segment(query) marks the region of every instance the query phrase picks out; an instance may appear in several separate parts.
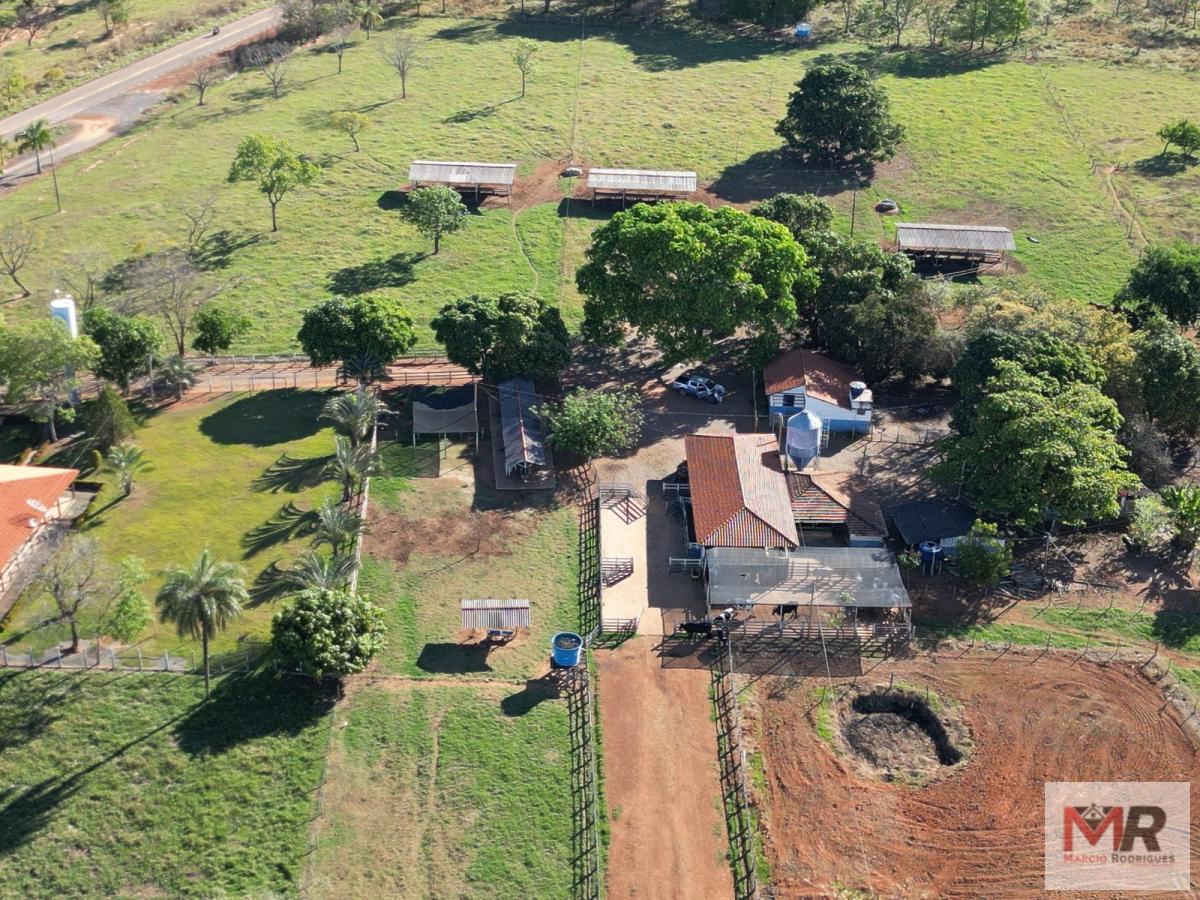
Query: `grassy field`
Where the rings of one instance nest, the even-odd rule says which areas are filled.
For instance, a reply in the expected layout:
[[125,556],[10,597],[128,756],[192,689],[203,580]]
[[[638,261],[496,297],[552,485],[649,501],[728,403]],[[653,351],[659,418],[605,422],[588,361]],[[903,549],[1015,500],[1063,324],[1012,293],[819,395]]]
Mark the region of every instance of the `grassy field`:
[[7,670],[0,679],[0,896],[133,897],[295,896],[327,740],[329,706],[306,685],[260,675],[217,679],[212,701],[202,706],[203,681],[193,677],[78,675]]
[[[154,577],[144,588],[150,597],[161,582],[157,574],[169,566],[190,564],[205,546],[222,558],[243,565],[248,584],[262,586],[259,576],[276,560],[290,558],[305,549],[308,542],[295,532],[304,523],[286,511],[292,505],[301,510],[313,507],[337,489],[316,479],[321,463],[332,452],[332,433],[316,421],[327,394],[319,391],[278,391],[230,396],[152,416],[134,437],[154,468],[139,477],[133,495],[123,500],[110,482],[94,502],[83,531],[98,538],[107,556],[114,560],[130,554],[140,557]],[[37,627],[52,611],[43,604],[20,601],[1,639],[22,648],[28,645],[40,650],[68,636],[65,624]],[[241,648],[246,640],[265,637],[274,608],[269,592],[255,595],[250,608],[213,644],[216,652]],[[141,645],[146,652],[195,649],[188,643],[181,644],[172,629],[154,625]],[[83,616],[83,635],[91,636],[88,616]],[[295,465],[278,465],[289,458]]]
[[[52,25],[38,34],[30,47],[26,31],[14,31],[0,47],[0,72],[20,73],[26,80],[31,89],[6,112],[16,112],[78,84],[97,77],[187,38],[211,29],[214,25],[242,17],[269,4],[268,0],[137,0],[129,4],[130,18],[114,35],[106,35],[103,22],[94,3],[55,0],[45,5],[52,9]],[[51,69],[61,69],[63,78],[59,79],[46,77]]]
[[305,878],[305,894],[316,897],[368,896],[529,898],[560,897],[570,893],[572,828],[567,711],[563,701],[539,702],[515,687],[434,687],[410,683],[390,689],[362,688],[337,713],[342,726],[335,733],[325,794],[325,814],[319,823],[317,846]]
[[[1114,74],[1096,64],[1004,62],[964,69],[916,55],[890,55],[847,44],[804,48],[763,40],[591,25],[583,41],[576,25],[429,18],[397,20],[390,28],[423,40],[423,62],[410,78],[408,100],[398,101],[399,85],[376,52],[388,31],[349,50],[343,76],[320,48],[300,51],[283,98],[272,102],[262,75],[242,74],[216,89],[203,109],[186,97],[123,137],[64,165],[61,180],[68,214],[42,219],[54,206],[49,181],[30,182],[5,199],[4,220],[27,219],[53,234],[25,273],[39,297],[49,292],[77,247],[89,246],[113,262],[183,240],[182,206],[216,191],[225,250],[212,256],[212,279],[234,281],[228,296],[256,322],[240,350],[292,348],[301,310],[329,293],[390,294],[403,298],[422,325],[445,300],[465,293],[526,287],[561,301],[570,322],[579,322],[580,300],[570,281],[598,218],[586,206],[561,204],[556,162],[569,158],[592,164],[695,168],[716,199],[745,204],[780,190],[816,190],[832,201],[847,224],[854,186],[836,173],[803,171],[778,156],[774,129],[792,85],[812,62],[845,55],[875,66],[909,135],[898,159],[882,166],[858,196],[856,233],[884,239],[894,225],[869,209],[883,195],[899,199],[908,219],[1002,222],[1017,230],[1019,260],[1033,281],[1062,294],[1103,302],[1117,289],[1134,257],[1123,215],[1090,162],[1102,134],[1146,144],[1159,122],[1185,114],[1198,102],[1194,76],[1164,71]],[[472,218],[466,230],[448,238],[439,256],[395,212],[410,160],[429,157],[512,160],[533,191]],[[255,131],[284,138],[322,164],[319,184],[283,200],[279,234],[267,234],[268,205],[250,186],[223,183],[237,141]],[[1145,217],[1147,233],[1154,239],[1195,232],[1200,214],[1182,198],[1167,214]],[[330,111],[360,109],[374,120],[357,155],[343,137],[323,127]],[[537,67],[524,100],[510,55],[522,36],[538,41]],[[1124,191],[1185,192],[1193,171],[1118,185]]]

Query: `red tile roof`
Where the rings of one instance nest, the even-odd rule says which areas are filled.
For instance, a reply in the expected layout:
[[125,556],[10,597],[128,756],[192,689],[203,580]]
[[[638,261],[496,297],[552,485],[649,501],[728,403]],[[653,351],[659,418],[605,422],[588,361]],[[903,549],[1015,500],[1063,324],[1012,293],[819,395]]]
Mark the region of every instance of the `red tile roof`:
[[753,434],[749,435],[690,435],[685,438],[693,516],[697,541],[706,546],[741,547],[750,548],[797,547],[798,541],[790,504],[786,479],[779,465],[778,446],[773,435]]
[[878,508],[847,488],[853,476],[846,473],[816,474],[793,472],[788,473],[792,509],[795,521],[802,524],[825,525],[846,524],[855,534],[880,535],[884,533],[881,516]]
[[48,468],[35,466],[0,465],[0,572],[4,569],[32,534],[30,519],[40,520],[43,516],[26,501],[32,500],[50,509],[79,474],[77,470]]
[[795,348],[782,354],[768,364],[764,372],[764,390],[769,395],[804,386],[807,394],[830,403],[849,408],[849,383],[859,379],[853,368],[817,352]]

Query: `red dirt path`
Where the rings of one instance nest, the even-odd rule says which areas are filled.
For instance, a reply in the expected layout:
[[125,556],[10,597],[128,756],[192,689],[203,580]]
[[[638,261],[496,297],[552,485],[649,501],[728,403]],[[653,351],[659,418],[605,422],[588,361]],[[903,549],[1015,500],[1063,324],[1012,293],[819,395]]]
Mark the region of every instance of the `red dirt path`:
[[1042,841],[1043,785],[1044,781],[1192,781],[1193,883],[1200,868],[1200,757],[1195,739],[1183,729],[1173,706],[1165,709],[1157,687],[1126,666],[1102,667],[1051,654],[1036,661],[1029,657],[918,660],[872,671],[865,683],[886,682],[892,670],[908,684],[930,687],[940,695],[962,701],[973,738],[974,753],[961,771],[922,789],[883,783],[857,775],[853,760],[839,758],[816,734],[809,711],[816,682],[807,679],[785,696],[763,700],[761,743],[767,771],[769,847],[775,886],[780,897],[828,896],[836,882],[887,896],[1034,896],[1043,893]]

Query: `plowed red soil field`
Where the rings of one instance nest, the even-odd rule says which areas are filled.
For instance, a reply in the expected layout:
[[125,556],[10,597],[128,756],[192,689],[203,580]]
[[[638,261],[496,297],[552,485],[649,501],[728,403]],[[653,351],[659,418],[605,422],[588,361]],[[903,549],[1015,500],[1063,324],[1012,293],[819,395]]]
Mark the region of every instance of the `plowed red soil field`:
[[767,774],[765,826],[778,897],[827,896],[840,886],[865,889],[882,896],[1034,896],[1043,893],[1043,799],[1044,781],[1192,781],[1193,885],[1200,876],[1200,753],[1174,707],[1164,707],[1158,688],[1127,665],[1102,666],[1050,654],[1035,661],[1032,657],[920,659],[877,668],[861,681],[888,681],[889,674],[962,703],[974,744],[971,758],[962,769],[922,788],[861,776],[855,760],[839,756],[816,732],[813,692],[820,684],[809,679],[785,694],[768,683],[761,684],[761,743]]

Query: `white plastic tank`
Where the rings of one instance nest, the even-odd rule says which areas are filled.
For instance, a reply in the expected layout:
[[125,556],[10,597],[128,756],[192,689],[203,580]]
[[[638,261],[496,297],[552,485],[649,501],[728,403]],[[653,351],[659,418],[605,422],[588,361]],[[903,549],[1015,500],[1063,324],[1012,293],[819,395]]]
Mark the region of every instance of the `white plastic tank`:
[[55,296],[49,304],[52,318],[61,322],[66,326],[72,338],[78,338],[79,332],[76,304],[72,297],[68,295],[62,295],[56,289]]
[[820,441],[823,424],[821,418],[807,409],[792,416],[787,422],[785,448],[788,455],[801,469],[819,455]]

